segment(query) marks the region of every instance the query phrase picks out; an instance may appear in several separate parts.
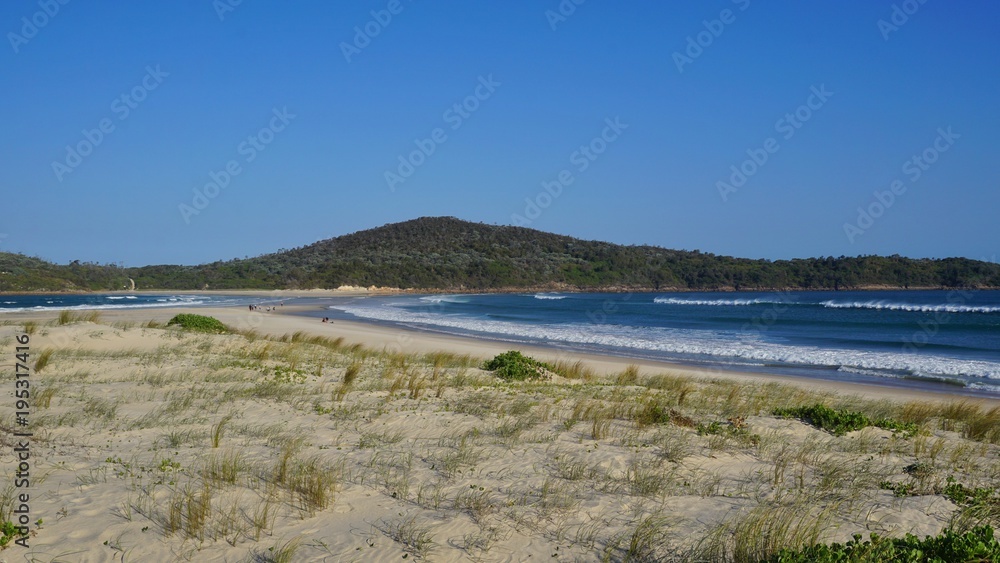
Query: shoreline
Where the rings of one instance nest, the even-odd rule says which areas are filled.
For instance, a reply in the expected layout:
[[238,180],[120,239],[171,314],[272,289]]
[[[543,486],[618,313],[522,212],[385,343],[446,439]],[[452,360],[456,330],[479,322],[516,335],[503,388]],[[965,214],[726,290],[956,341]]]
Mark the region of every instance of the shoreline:
[[[485,359],[512,349],[518,349],[542,361],[581,361],[602,377],[618,373],[635,364],[643,375],[667,373],[704,381],[716,379],[749,383],[764,382],[782,384],[813,392],[828,392],[844,396],[862,396],[895,402],[922,401],[941,403],[965,401],[987,407],[1000,406],[1000,398],[858,382],[839,381],[780,374],[706,368],[662,361],[625,357],[502,342],[472,337],[430,332],[355,321],[338,320],[328,324],[300,313],[321,310],[314,305],[287,305],[276,311],[252,313],[242,307],[174,307],[101,310],[101,317],[107,321],[144,322],[151,320],[165,323],[176,314],[193,312],[214,317],[236,330],[252,330],[274,336],[281,336],[301,331],[311,335],[343,338],[349,344],[359,344],[371,349],[407,353],[427,354],[442,351]],[[51,312],[11,312],[10,320],[48,320],[53,316]],[[338,296],[349,296],[341,292]]]
[[[630,365],[637,365],[643,374],[664,373],[689,376],[701,380],[720,379],[747,382],[768,382],[794,386],[810,391],[826,391],[844,395],[865,395],[902,402],[910,400],[928,400],[943,402],[967,400],[986,405],[1000,406],[1000,398],[986,396],[968,395],[894,386],[890,384],[838,381],[800,376],[699,367],[666,361],[610,355],[499,341],[475,337],[431,332],[356,321],[338,320],[327,328],[308,332],[343,338],[350,343],[352,336],[363,335],[359,343],[369,346],[373,343],[403,352],[429,353],[440,350],[489,357],[515,348],[537,359],[547,362],[580,360],[604,377],[620,372]],[[296,314],[313,308],[291,306],[277,312],[279,316],[308,319],[312,318]]]

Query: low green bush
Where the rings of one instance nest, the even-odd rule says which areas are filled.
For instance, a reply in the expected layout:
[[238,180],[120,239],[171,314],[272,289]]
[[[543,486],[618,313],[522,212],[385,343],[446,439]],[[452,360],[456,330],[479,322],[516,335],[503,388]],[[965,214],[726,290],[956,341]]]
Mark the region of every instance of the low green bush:
[[12,522],[8,521],[3,521],[0,525],[0,548],[4,548],[8,546],[8,544],[19,536],[23,536],[19,527]]
[[1000,504],[1000,498],[996,494],[996,489],[991,487],[983,487],[969,488],[958,482],[951,475],[947,479],[947,484],[942,491],[943,495],[957,505],[980,506],[992,504]]
[[902,538],[888,539],[872,533],[870,541],[862,541],[862,536],[857,534],[845,544],[815,545],[796,550],[783,549],[769,559],[765,563],[889,563],[893,562],[922,563],[987,562],[1000,560],[1000,544],[989,526],[982,526],[961,535],[949,529],[937,536],[927,536],[922,540],[910,534]]
[[872,419],[860,412],[833,409],[823,404],[815,404],[817,405],[792,408],[778,408],[773,411],[773,415],[789,418],[795,418],[838,436],[870,426],[874,426],[909,436],[915,435],[919,427],[913,423],[904,423],[886,418]]
[[522,354],[518,351],[509,351],[498,355],[483,364],[482,369],[494,372],[497,377],[509,381],[521,381],[545,377],[545,370],[552,370],[548,365]]
[[230,332],[229,328],[220,321],[212,317],[193,314],[178,314],[171,319],[167,324],[168,326],[177,325],[184,329],[210,333],[226,333]]

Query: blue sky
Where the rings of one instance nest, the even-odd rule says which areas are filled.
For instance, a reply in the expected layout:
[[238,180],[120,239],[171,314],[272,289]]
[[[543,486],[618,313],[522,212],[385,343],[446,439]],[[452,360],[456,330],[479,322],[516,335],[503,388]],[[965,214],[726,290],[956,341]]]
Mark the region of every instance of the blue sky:
[[995,166],[1000,126],[1000,37],[994,29],[1000,7],[990,2],[855,0],[834,3],[746,0],[614,3],[603,0],[472,2],[422,0],[278,3],[261,0],[184,0],[154,3],[11,0],[0,4],[0,72],[4,117],[0,248],[61,262],[194,263],[256,255],[419,216],[450,215],[484,223],[516,224],[584,238],[765,258],[883,254],[996,259],[1000,237],[1000,176]]

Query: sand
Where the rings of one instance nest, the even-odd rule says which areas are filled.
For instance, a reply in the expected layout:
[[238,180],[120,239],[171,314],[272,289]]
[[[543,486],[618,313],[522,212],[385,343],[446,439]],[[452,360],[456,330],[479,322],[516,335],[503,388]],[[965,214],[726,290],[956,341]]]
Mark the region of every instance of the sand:
[[[0,553],[7,561],[270,561],[290,552],[293,561],[478,561],[722,560],[739,538],[740,525],[785,519],[803,524],[800,539],[847,540],[855,533],[937,534],[963,511],[938,490],[949,474],[971,487],[992,483],[1000,473],[998,446],[962,438],[960,425],[927,414],[922,435],[907,437],[874,427],[837,437],[796,420],[770,416],[770,406],[814,400],[897,414],[902,400],[930,406],[955,400],[945,395],[758,375],[702,371],[643,361],[634,380],[616,381],[629,360],[521,348],[526,353],[548,361],[582,359],[596,374],[592,382],[557,378],[537,383],[506,383],[477,368],[481,359],[507,349],[498,343],[296,316],[288,305],[273,313],[251,313],[243,309],[148,309],[104,311],[98,321],[55,326],[54,315],[21,314],[2,317],[0,343],[10,359],[25,320],[35,317],[31,364],[43,350],[54,350],[48,365],[33,375],[29,548],[13,545]],[[143,327],[148,320],[163,323],[179,311],[211,315],[231,326],[277,337],[297,332],[345,339],[337,346]],[[0,473],[11,484],[17,467],[12,381],[8,378],[9,398],[0,408],[6,431]],[[671,422],[642,419],[652,403],[671,411]],[[917,494],[896,497],[885,482],[909,484]],[[440,350],[473,357],[426,356]],[[344,387],[345,374],[356,368],[356,381]]]

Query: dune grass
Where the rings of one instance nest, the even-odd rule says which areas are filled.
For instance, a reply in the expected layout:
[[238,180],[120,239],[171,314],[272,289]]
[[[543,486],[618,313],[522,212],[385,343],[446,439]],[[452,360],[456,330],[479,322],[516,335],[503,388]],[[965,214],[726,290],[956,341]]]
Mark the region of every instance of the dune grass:
[[64,310],[59,313],[55,323],[60,326],[81,322],[88,322],[97,324],[101,322],[101,314],[96,311],[84,311],[77,313],[72,311]]
[[54,353],[54,349],[48,348],[44,349],[39,353],[34,365],[34,372],[38,373],[44,370],[47,365],[49,364]]

